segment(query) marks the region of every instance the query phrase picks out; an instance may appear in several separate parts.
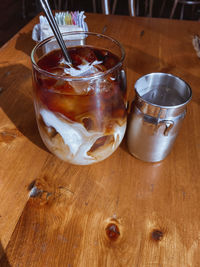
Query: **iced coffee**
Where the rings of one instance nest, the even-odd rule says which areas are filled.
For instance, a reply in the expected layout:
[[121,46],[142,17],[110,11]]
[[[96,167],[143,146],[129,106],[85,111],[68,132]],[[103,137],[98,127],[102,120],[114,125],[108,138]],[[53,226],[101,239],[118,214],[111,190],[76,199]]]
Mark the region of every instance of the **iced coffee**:
[[40,134],[45,144],[50,151],[61,159],[73,164],[86,165],[101,161],[111,155],[117,148],[121,142],[125,133],[126,127],[126,82],[121,58],[108,49],[95,46],[87,44],[68,47],[68,51],[72,61],[72,66],[66,64],[60,49],[55,49],[38,57],[37,62],[33,62],[33,82],[34,102],[37,122]]

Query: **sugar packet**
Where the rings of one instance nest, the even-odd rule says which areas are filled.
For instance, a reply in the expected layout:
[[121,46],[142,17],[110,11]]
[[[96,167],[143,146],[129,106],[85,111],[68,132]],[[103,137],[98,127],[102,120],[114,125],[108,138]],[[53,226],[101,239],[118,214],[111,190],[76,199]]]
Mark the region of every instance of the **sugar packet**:
[[[88,27],[85,21],[86,16],[84,15],[84,11],[78,12],[80,11],[70,12],[66,11],[68,12],[63,12],[55,13],[55,19],[61,32],[61,33],[75,31],[88,31]],[[36,41],[37,42],[41,41],[51,36],[53,36],[53,33],[47,20],[45,16],[40,16],[39,19],[40,23],[34,26],[32,33],[32,39]]]

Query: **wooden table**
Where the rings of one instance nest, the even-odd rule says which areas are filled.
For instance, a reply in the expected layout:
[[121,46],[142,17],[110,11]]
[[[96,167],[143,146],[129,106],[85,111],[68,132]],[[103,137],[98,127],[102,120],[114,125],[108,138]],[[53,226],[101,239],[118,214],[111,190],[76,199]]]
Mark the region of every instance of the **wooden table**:
[[129,96],[133,97],[133,86],[136,79],[147,73],[160,71],[175,74],[188,82],[193,90],[193,99],[189,105],[187,115],[175,145],[170,155],[160,163],[146,163],[136,159],[128,153],[125,141],[111,157],[100,163],[90,166],[75,166],[61,161],[47,151],[42,142],[37,129],[31,95],[31,70],[30,53],[35,43],[31,40],[31,31],[38,18],[32,21],[0,49],[0,84],[1,88],[0,99],[0,230],[1,246],[0,250],[1,258],[0,266],[13,266],[24,267],[35,266],[94,267],[98,266],[155,267],[200,267],[200,261],[200,85],[200,60],[196,55],[192,45],[192,35],[200,33],[200,22],[160,19],[97,15],[87,14],[87,21],[90,31],[102,32],[105,28],[107,34],[119,40],[125,48]]

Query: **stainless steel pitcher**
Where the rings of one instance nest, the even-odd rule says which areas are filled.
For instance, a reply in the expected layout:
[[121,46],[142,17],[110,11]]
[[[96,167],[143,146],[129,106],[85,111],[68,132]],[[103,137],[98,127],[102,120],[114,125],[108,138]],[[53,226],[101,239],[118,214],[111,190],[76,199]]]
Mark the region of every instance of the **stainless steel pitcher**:
[[131,154],[140,159],[149,162],[155,162],[163,160],[169,153],[173,145],[183,120],[186,114],[186,106],[191,99],[192,93],[190,86],[181,79],[170,74],[162,73],[152,73],[144,76],[137,80],[135,84],[136,96],[132,104],[132,107],[128,125],[128,131],[127,136],[128,148]]

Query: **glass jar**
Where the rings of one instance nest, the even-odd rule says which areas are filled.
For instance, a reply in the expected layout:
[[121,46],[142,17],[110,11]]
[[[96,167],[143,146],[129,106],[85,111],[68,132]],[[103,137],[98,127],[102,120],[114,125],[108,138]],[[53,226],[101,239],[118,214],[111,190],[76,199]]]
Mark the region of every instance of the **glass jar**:
[[[117,148],[121,142],[125,133],[127,120],[126,107],[127,103],[126,84],[126,77],[123,65],[125,54],[123,49],[119,42],[107,36],[100,34],[85,32],[72,32],[70,33],[64,33],[63,36],[74,66],[75,75],[70,73],[71,69],[65,64],[62,54],[54,37],[50,37],[41,42],[36,45],[31,54],[33,73],[33,96],[37,122],[39,131],[42,139],[49,150],[59,158],[72,164],[85,165],[91,164],[103,160],[112,154]],[[80,65],[77,65],[80,60],[84,66],[88,67],[86,71],[80,71]],[[80,72],[76,74],[77,69]]]

